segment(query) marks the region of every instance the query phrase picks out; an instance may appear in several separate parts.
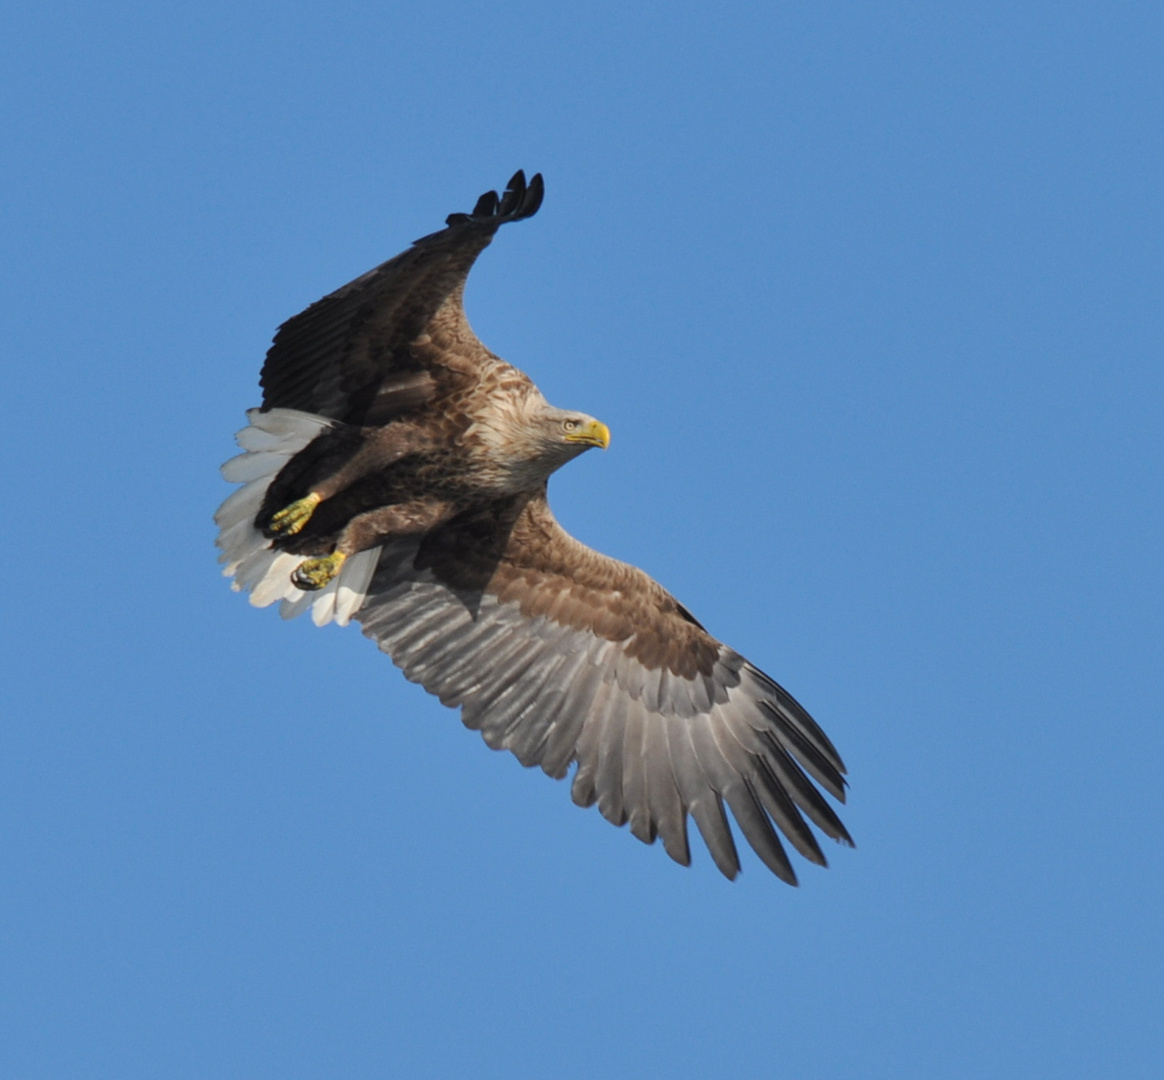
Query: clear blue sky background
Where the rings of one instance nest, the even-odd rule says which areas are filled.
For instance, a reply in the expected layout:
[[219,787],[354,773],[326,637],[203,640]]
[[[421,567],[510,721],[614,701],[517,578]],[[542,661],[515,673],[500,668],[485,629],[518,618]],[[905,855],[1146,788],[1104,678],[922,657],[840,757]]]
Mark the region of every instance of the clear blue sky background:
[[[0,34],[5,601],[0,769],[0,1072],[6,1078],[638,1077],[1037,1078],[1164,1076],[1161,826],[1162,167],[1164,18],[1158,3],[363,4],[333,2],[9,5]],[[354,630],[318,629],[249,608],[217,575],[211,513],[229,489],[219,478],[277,323],[428,231],[521,167],[546,174],[548,197],[537,219],[505,230],[475,270],[466,302],[482,340],[534,376],[550,399],[606,419],[615,441],[559,473],[550,492],[563,523],[591,545],[646,567],[722,637],[786,684],[819,717],[850,765],[853,852],[833,847],[827,872],[801,863],[802,888],[783,887],[749,853],[740,880],[727,884],[701,848],[688,871],[570,802],[567,788],[488,750]]]

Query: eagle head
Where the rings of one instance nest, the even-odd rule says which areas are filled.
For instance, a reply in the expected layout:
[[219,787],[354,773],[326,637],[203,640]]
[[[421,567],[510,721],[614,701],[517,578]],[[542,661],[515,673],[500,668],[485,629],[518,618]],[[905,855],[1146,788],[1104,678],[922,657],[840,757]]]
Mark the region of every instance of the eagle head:
[[592,447],[608,448],[610,441],[610,432],[606,425],[593,417],[581,412],[556,408],[535,392],[521,400],[511,400],[479,417],[470,429],[466,442],[472,454],[484,468],[481,472],[493,474],[492,485],[513,492],[534,488],[546,480],[552,472]]
[[533,457],[549,468],[546,475],[592,447],[609,448],[610,433],[606,424],[582,412],[555,408],[547,403],[530,417],[528,448],[533,451]]

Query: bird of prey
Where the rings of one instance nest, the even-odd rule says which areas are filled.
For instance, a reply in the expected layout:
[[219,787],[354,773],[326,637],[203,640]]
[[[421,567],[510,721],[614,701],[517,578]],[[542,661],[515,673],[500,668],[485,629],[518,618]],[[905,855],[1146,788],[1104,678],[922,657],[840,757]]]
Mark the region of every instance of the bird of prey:
[[243,452],[223,466],[225,479],[242,484],[216,512],[224,574],[259,607],[279,602],[284,618],[310,611],[316,624],[357,622],[407,676],[452,708],[491,746],[561,779],[576,762],[571,797],[650,844],[659,836],[670,858],[689,865],[688,815],[694,820],[718,868],[731,879],[741,868],[724,804],[759,857],[782,881],[797,883],[777,830],[814,864],[827,864],[806,817],[829,837],[851,845],[847,831],[810,777],[837,800],[844,800],[844,764],[830,741],[802,706],[776,682],[705,630],[686,608],[643,571],[591,550],[559,527],[546,500],[551,473],[590,448],[609,446],[608,427],[587,414],[550,405],[527,376],[492,353],[474,336],[463,309],[463,290],[471,266],[502,225],[533,216],[543,200],[543,180],[517,172],[502,196],[487,191],[469,213],[452,213],[444,227],[280,325],[262,368],[263,400],[237,438]]

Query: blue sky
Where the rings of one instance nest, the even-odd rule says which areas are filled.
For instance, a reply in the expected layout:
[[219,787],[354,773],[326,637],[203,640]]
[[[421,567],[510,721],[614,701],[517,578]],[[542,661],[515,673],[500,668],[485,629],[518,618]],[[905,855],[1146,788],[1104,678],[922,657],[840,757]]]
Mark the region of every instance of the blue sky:
[[[9,1078],[407,1077],[1157,1077],[1164,1067],[1160,836],[1161,708],[1161,203],[1164,15],[1151,4],[468,4],[45,4],[7,9],[0,38],[7,580],[0,754],[0,1073]],[[599,415],[613,430],[612,450],[575,461],[550,486],[557,515],[580,539],[652,572],[720,636],[783,682],[820,720],[846,759],[853,784],[845,818],[858,844],[788,890],[751,857],[729,885],[701,848],[688,871],[570,802],[568,788],[491,751],[351,628],[316,630],[249,607],[218,578],[210,515],[229,489],[220,478],[276,324],[503,184],[517,166],[546,174],[547,200],[537,219],[504,230],[471,277],[467,311],[481,339],[534,377],[552,402]]]

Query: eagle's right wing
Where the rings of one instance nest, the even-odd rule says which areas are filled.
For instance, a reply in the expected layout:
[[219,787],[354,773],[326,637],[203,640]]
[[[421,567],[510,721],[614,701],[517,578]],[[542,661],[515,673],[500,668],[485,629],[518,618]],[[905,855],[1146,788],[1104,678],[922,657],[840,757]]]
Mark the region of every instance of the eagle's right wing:
[[[263,411],[278,408],[292,409],[354,424],[382,424],[402,412],[422,405],[435,394],[432,366],[442,349],[457,353],[459,367],[489,355],[469,328],[462,306],[463,285],[474,262],[502,224],[532,216],[541,204],[545,188],[540,173],[527,184],[522,170],[517,172],[500,198],[492,191],[483,194],[470,214],[450,214],[446,228],[416,241],[412,247],[320,300],[279,327],[262,369]],[[414,349],[415,342],[437,337],[436,348]]]

